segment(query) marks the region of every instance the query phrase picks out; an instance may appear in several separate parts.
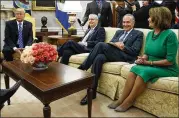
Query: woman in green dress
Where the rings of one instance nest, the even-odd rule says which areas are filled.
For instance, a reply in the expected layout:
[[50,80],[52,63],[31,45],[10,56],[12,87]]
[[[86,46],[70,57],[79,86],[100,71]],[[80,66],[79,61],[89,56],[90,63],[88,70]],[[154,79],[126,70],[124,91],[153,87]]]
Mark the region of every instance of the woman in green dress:
[[177,37],[173,31],[169,29],[172,18],[172,17],[171,13],[169,9],[165,7],[158,7],[150,9],[149,14],[149,19],[148,19],[150,28],[153,28],[153,31],[149,32],[146,38],[145,50],[143,56],[139,56],[137,60],[135,61],[136,65],[131,68],[130,72],[126,81],[122,96],[120,99],[114,102],[108,106],[109,108],[114,109],[115,109],[115,111],[123,112],[125,111],[132,106],[135,100],[145,89],[147,85],[147,82],[154,82],[160,77],[177,77],[179,74],[178,66],[176,62],[176,57],[177,53],[178,45]]

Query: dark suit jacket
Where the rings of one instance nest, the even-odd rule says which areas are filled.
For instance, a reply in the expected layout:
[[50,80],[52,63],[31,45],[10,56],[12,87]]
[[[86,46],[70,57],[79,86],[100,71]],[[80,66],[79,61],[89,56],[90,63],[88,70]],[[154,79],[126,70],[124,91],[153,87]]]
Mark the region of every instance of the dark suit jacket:
[[[17,21],[15,20],[10,20],[12,21],[8,21],[6,22],[5,33],[5,37],[4,41],[5,43],[3,49],[4,50],[13,50],[13,48],[18,46],[17,42],[18,40],[18,30]],[[31,45],[33,41],[32,25],[33,24],[29,22],[24,20],[23,23],[23,29],[22,34],[24,46]]]
[[133,12],[133,14],[135,18],[135,28],[145,28],[149,29],[148,19],[149,17],[149,12],[150,8],[157,7],[161,6],[157,3],[155,2],[152,3],[147,6],[144,6],[142,7],[138,10]]
[[[105,29],[102,27],[96,26],[93,32],[88,38],[86,41],[87,43],[87,50],[90,50],[91,51],[95,45],[99,42],[104,42],[105,38]],[[89,29],[88,29],[85,34],[84,36],[85,38],[86,34],[91,30]]]
[[[109,2],[103,1],[101,13],[101,16],[99,20],[99,23],[101,27],[107,27],[112,26],[112,12],[111,7]],[[96,2],[97,1],[94,1],[89,3],[88,2],[85,14],[83,18],[83,22],[86,23],[88,19],[88,17],[90,14],[94,14],[99,15],[97,14],[101,12],[100,11]]]
[[149,4],[148,6],[144,6],[142,7],[137,11],[133,12],[133,14],[135,18],[135,27],[138,28],[147,28],[148,30],[149,26],[148,22],[149,14],[149,9],[151,8]]
[[[125,14],[132,14],[133,12],[132,7],[129,5],[128,4],[126,8],[124,8],[119,6],[116,8],[117,14],[117,19],[118,23],[117,27],[122,27],[122,19]],[[130,4],[137,6],[136,7],[136,11],[140,9],[140,5],[138,1],[135,1]]]
[[[125,56],[124,54],[125,59],[130,60],[132,62],[134,61],[139,54],[143,43],[143,32],[133,29],[127,36],[124,42],[123,42],[125,46],[124,48]],[[117,42],[119,41],[119,37],[124,33],[124,30],[117,30],[115,34],[111,41],[112,42]]]

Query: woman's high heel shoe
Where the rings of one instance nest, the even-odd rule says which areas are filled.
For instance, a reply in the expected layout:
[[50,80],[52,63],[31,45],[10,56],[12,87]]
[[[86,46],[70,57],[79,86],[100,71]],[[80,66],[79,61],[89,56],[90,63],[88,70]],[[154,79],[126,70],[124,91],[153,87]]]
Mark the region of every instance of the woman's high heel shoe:
[[124,112],[128,110],[132,105],[133,107],[134,102],[130,102],[132,103],[127,103],[127,106],[125,107],[121,107],[121,105],[116,108],[115,109],[116,112]]
[[123,103],[120,101],[115,101],[113,102],[107,106],[111,109],[115,109],[116,108],[121,104]]

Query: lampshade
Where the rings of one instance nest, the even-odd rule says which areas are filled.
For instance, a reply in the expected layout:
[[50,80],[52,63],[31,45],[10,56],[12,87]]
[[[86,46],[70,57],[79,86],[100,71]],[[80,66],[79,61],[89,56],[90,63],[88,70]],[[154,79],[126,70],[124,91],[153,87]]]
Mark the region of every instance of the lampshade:
[[64,12],[82,12],[82,7],[80,3],[80,1],[65,1],[65,3],[63,9]]

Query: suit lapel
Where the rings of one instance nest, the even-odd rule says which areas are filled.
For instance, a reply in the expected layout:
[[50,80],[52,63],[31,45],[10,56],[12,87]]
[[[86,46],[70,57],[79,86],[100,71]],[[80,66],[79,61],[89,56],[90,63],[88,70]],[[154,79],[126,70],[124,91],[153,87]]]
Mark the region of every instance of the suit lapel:
[[132,30],[127,36],[125,40],[124,39],[124,44],[129,38],[130,40],[133,35],[133,31],[135,30]]
[[27,25],[25,21],[23,21],[23,27],[22,36],[24,41],[25,32],[26,28],[26,24]]
[[118,35],[117,34],[116,41],[114,42],[119,42],[119,38],[123,35],[124,31],[123,29]]
[[98,26],[96,26],[92,33],[90,34],[92,35],[89,35],[87,40],[89,40],[87,41],[91,40],[91,38],[95,33],[98,28]]
[[16,34],[17,36],[18,34],[18,28],[17,21],[15,20],[13,21],[14,23]]
[[87,35],[90,30],[90,28],[86,30],[88,31],[85,32],[85,34],[83,38]]

